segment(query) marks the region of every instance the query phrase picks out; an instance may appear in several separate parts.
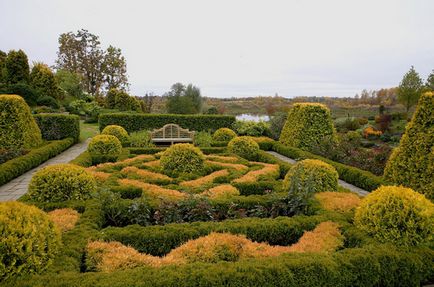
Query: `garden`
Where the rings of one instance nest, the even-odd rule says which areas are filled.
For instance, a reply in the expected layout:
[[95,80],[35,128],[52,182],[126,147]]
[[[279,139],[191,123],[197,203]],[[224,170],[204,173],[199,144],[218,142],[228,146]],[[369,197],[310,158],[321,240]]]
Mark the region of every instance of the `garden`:
[[[232,116],[214,115],[177,115],[110,113],[99,115],[100,134],[91,137],[87,150],[69,163],[52,165],[39,169],[32,177],[27,193],[17,201],[0,203],[0,280],[3,286],[418,286],[434,282],[434,225],[433,183],[434,165],[433,142],[434,94],[428,92],[422,96],[399,144],[388,159],[383,176],[318,155],[316,147],[340,142],[329,109],[322,104],[306,103],[295,104],[289,111],[278,141],[265,136],[257,126],[244,129],[258,131],[256,135],[243,130]],[[22,149],[25,153],[0,165],[0,173],[4,181],[19,174],[21,166],[17,160],[29,165],[29,157],[41,149],[66,139],[74,143],[80,135],[67,132],[79,129],[78,117],[52,114],[33,117],[21,96],[0,95],[0,103],[8,113],[6,126],[11,128],[0,135],[2,142],[9,150]],[[175,123],[196,132],[194,143],[179,143],[166,147],[154,146],[149,131],[168,123]],[[339,179],[370,192],[365,198],[341,186]],[[275,157],[272,152],[297,160],[294,164]],[[60,132],[69,133],[56,138]]]

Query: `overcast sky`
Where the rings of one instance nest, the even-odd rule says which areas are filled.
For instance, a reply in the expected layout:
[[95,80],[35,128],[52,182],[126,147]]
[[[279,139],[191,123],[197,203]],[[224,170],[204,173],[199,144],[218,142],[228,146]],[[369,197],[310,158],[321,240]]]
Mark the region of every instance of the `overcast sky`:
[[434,0],[382,1],[378,0],[342,1],[330,0],[264,1],[242,0],[175,0],[171,1],[109,0],[0,0],[0,50],[24,49],[31,61],[41,61],[53,65],[58,47],[58,37],[62,33],[83,28],[100,37],[104,49],[110,44],[120,48],[127,60],[130,90],[134,95],[142,95],[146,92],[163,93],[175,82],[192,83],[200,87],[204,96],[219,97],[270,95],[278,94],[285,97],[306,96],[352,96],[364,89],[374,89],[397,86],[405,73],[413,64],[424,80],[434,67]]

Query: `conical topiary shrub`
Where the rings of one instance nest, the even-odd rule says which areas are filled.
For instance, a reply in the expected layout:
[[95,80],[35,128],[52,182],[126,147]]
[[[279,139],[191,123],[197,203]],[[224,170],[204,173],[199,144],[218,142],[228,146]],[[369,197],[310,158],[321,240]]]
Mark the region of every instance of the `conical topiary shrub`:
[[41,132],[32,115],[29,107],[26,103],[23,98],[17,95],[0,95],[0,147],[9,150],[15,150],[34,147],[40,145],[42,140]]
[[298,103],[293,106],[289,112],[279,140],[283,145],[291,146],[310,151],[328,141],[336,142],[336,132],[334,127],[329,109],[325,105],[314,103]]
[[434,200],[434,93],[430,92],[422,95],[419,101],[415,112],[410,123],[408,123],[404,134],[401,139],[399,146],[392,153],[387,163],[384,174],[385,179],[397,185],[403,185],[424,194],[430,199]]

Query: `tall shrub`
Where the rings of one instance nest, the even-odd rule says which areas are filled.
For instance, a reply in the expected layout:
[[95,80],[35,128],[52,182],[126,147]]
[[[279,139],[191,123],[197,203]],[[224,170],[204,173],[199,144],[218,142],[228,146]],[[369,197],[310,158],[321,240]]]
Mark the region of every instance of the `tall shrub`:
[[314,103],[298,103],[293,106],[293,108],[289,111],[287,119],[279,139],[284,145],[296,147],[305,150],[312,151],[313,148],[320,145],[329,140],[336,141],[336,132],[334,127],[329,109],[325,105]]
[[387,163],[384,175],[386,179],[393,183],[403,185],[424,194],[430,199],[434,200],[434,181],[433,177],[434,173],[434,92],[429,92],[421,96],[418,105],[410,123],[407,126],[399,145],[392,153]]
[[18,149],[35,147],[40,144],[42,139],[40,130],[33,117],[32,117],[30,109],[22,97],[15,95],[0,95],[0,109],[1,113],[0,122],[0,146],[1,148],[17,150]]

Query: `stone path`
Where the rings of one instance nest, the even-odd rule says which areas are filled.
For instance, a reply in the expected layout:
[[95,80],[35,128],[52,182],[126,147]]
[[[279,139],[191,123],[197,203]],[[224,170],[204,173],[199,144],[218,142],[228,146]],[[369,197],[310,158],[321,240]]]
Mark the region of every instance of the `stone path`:
[[[365,196],[369,194],[369,192],[353,185],[344,181],[339,179],[338,181],[339,185],[351,191],[356,193],[361,196]],[[268,151],[268,153],[281,160],[288,163],[292,164],[296,163],[296,161],[292,159],[282,155],[276,152],[272,151]]]
[[16,200],[26,193],[31,179],[34,172],[48,165],[56,164],[61,163],[67,163],[75,158],[87,149],[89,139],[84,142],[76,144],[53,158],[52,158],[38,166],[5,184],[0,187],[0,201],[7,201]]

